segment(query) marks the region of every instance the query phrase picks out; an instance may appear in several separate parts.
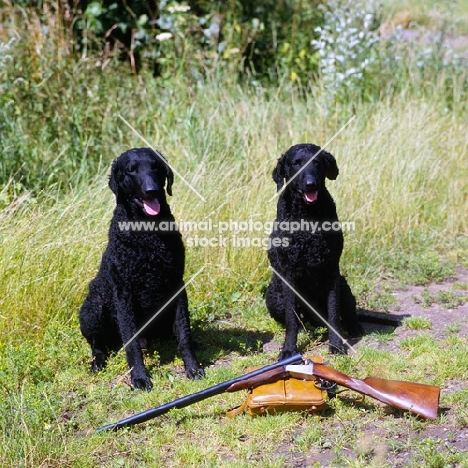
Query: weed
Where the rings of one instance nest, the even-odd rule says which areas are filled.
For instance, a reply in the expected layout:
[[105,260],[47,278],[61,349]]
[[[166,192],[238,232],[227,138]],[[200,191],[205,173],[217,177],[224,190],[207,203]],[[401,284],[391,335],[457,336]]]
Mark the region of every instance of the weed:
[[427,308],[431,307],[434,304],[441,304],[444,308],[448,309],[452,309],[464,304],[467,300],[467,296],[451,291],[446,291],[442,290],[437,293],[433,293],[429,291],[426,287],[421,294],[421,297],[415,296],[414,298],[415,302],[422,305],[422,307]]
[[326,94],[326,99],[330,104],[345,101],[352,95],[362,93],[365,89],[368,76],[374,74],[379,64],[379,59],[377,53],[380,40],[378,30],[379,16],[378,5],[376,1],[365,2],[361,1],[334,0],[327,2],[324,17],[324,24],[315,29],[319,34],[319,38],[311,42],[317,48],[320,59],[321,73]]
[[418,455],[414,457],[409,466],[412,467],[420,466],[421,461],[429,468],[444,468],[458,462],[460,459],[459,454],[444,447],[442,441],[431,438],[427,438],[418,444]]
[[437,301],[442,304],[445,308],[450,309],[455,308],[459,306],[464,304],[468,299],[466,295],[457,294],[451,291],[440,291],[437,296]]
[[390,286],[385,284],[381,286],[370,283],[358,282],[353,288],[354,294],[356,295],[360,307],[366,309],[387,312],[396,308],[397,308],[397,301]]
[[369,336],[376,340],[377,342],[381,344],[385,344],[391,342],[394,338],[394,330],[390,331],[376,331],[372,332]]
[[452,334],[459,333],[461,328],[459,324],[453,323],[448,325],[447,324],[446,330],[450,333],[454,333]]
[[433,282],[441,282],[453,276],[455,273],[453,265],[440,259],[438,255],[426,252],[424,253],[411,253],[403,255],[398,255],[393,258],[391,266],[397,278],[404,283],[411,283],[417,285],[424,285]]
[[407,317],[402,320],[403,324],[408,328],[412,330],[425,330],[430,329],[432,328],[432,324],[431,320],[425,317]]

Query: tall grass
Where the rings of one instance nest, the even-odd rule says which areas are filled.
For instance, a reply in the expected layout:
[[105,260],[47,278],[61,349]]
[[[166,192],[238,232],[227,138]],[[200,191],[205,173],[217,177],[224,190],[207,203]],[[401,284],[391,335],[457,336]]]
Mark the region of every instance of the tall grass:
[[[147,99],[146,108],[137,110],[134,98],[122,103],[121,113],[151,142],[165,153],[171,163],[206,200],[202,201],[182,180],[176,179],[171,205],[178,221],[271,221],[275,218],[276,199],[270,200],[275,193],[271,172],[279,156],[292,144],[306,141],[323,145],[355,114],[355,120],[326,147],[336,156],[340,170],[339,179],[327,183],[336,200],[341,221],[355,221],[356,231],[347,233],[342,268],[355,286],[384,274],[403,253],[434,252],[457,262],[462,261],[466,246],[462,238],[467,229],[467,220],[461,215],[468,206],[467,190],[464,176],[468,166],[462,116],[445,112],[434,102],[398,97],[391,102],[359,109],[342,108],[335,122],[322,118],[313,96],[303,101],[293,90],[285,89],[271,95],[260,91],[246,91],[239,88],[223,89],[215,84],[186,92],[180,90],[177,102]],[[3,335],[15,336],[15,331],[26,328],[29,334],[44,328],[51,319],[69,320],[75,316],[89,280],[96,270],[104,246],[113,203],[113,195],[107,188],[107,162],[97,175],[88,174],[89,186],[82,184],[53,203],[35,203],[26,195],[5,209],[0,224],[2,239],[0,259],[5,278],[0,287]],[[269,276],[265,250],[259,247],[239,248],[232,245],[232,237],[267,238],[264,232],[224,232],[228,247],[191,247],[187,249],[187,279],[203,265],[206,269],[189,294],[200,319],[210,313],[222,315],[230,309],[232,294],[240,292],[252,301],[259,299]],[[128,147],[145,145],[109,110],[98,118],[114,129],[116,141],[103,157],[109,160]],[[196,237],[219,237],[215,229],[211,232],[185,232],[186,240],[192,246]]]

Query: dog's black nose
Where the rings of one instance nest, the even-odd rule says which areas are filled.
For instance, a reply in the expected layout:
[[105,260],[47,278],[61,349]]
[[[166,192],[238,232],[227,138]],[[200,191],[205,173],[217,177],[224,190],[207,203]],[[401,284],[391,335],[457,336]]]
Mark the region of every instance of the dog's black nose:
[[307,191],[316,191],[317,187],[317,185],[314,177],[310,176],[307,176],[306,179],[306,183],[305,183]]
[[144,183],[143,182],[142,190],[143,194],[148,197],[155,196],[159,193],[159,188],[156,182],[150,179],[146,179]]

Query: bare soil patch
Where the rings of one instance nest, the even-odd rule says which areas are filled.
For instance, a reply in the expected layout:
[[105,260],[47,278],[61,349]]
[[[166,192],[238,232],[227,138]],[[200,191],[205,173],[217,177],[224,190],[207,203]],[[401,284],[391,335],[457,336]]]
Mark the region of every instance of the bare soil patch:
[[[397,306],[390,311],[391,315],[402,320],[409,317],[420,317],[428,319],[432,324],[430,332],[433,337],[439,340],[444,340],[455,332],[461,336],[468,336],[468,291],[461,285],[468,285],[468,270],[458,268],[454,277],[444,282],[422,286],[407,285],[398,287],[393,285]],[[402,339],[420,334],[421,330],[413,330],[405,326],[395,327],[364,323],[364,328],[367,336],[375,331],[393,333],[393,339],[385,343],[369,337],[363,341],[368,345],[371,345],[378,349],[397,350]],[[450,307],[450,305],[437,302],[428,307],[423,306],[424,297],[438,298],[441,292],[452,294],[456,297],[465,298],[465,303],[456,307]]]

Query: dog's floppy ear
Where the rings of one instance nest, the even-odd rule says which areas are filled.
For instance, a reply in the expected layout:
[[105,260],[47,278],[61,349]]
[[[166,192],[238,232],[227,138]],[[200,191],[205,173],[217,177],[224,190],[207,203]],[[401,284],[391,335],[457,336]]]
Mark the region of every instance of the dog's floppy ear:
[[156,150],[153,149],[152,153],[157,160],[165,166],[166,172],[166,176],[167,182],[166,187],[166,191],[168,195],[172,196],[172,187],[174,180],[174,176],[173,172],[170,167],[168,162],[164,155],[160,152]]
[[114,160],[111,166],[111,171],[108,184],[113,193],[118,197],[118,193],[120,170],[118,162],[118,158]]
[[275,182],[276,182],[277,186],[277,191],[279,192],[282,188],[284,184],[284,179],[286,178],[285,165],[285,154],[283,154],[278,160],[277,164],[274,170],[273,169],[272,177]]
[[336,179],[339,173],[339,170],[337,165],[336,160],[333,155],[325,151],[322,151],[322,159],[324,163],[325,171],[325,175],[328,179],[332,180]]
[[166,190],[168,194],[168,195],[172,196],[172,187],[174,180],[174,176],[173,172],[167,163],[166,164],[166,171],[167,183]]

